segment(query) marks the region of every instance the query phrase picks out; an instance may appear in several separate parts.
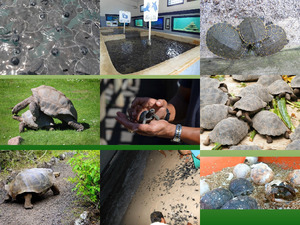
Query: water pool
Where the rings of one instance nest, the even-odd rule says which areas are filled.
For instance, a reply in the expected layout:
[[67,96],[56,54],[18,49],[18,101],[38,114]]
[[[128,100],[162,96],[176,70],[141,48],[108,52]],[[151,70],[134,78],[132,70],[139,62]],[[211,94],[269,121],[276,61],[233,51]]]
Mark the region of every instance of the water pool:
[[79,0],[63,0],[59,1],[51,0],[2,0],[0,4],[0,75],[49,75],[100,74],[100,52],[99,48],[100,42],[100,31],[99,27],[100,15],[100,4],[99,0],[91,0],[87,1]]

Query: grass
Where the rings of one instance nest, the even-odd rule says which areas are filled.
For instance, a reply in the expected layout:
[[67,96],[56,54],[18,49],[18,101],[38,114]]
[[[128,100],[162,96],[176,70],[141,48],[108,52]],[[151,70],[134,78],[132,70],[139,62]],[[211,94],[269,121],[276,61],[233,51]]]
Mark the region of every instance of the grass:
[[[97,79],[66,79],[68,80],[60,79],[37,80],[29,79],[4,79],[0,81],[0,97],[1,101],[0,112],[0,145],[6,145],[10,138],[20,135],[24,140],[21,144],[25,145],[98,145],[100,142],[100,81]],[[62,92],[71,100],[77,111],[79,123],[83,123],[86,129],[81,132],[71,129],[50,131],[42,130],[35,131],[33,130],[25,130],[25,132],[20,134],[18,130],[19,122],[13,119],[12,120],[11,108],[26,98],[32,95],[31,89],[41,85],[46,85],[51,86]],[[18,113],[20,115],[29,109],[29,107],[27,107]],[[60,120],[55,119],[55,123],[61,124]]]

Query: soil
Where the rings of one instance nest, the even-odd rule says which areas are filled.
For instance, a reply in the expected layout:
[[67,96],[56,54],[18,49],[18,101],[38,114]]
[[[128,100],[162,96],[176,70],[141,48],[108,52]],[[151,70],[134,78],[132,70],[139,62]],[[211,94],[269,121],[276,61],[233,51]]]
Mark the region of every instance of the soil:
[[[285,149],[287,145],[291,143],[291,139],[285,139],[285,138],[281,136],[273,138],[273,142],[272,144],[268,144],[265,137],[257,133],[253,141],[254,142],[250,141],[250,132],[253,130],[249,130],[249,134],[238,144],[241,145],[256,145],[260,147],[261,149],[266,150],[283,150]],[[229,93],[234,94],[238,94],[243,87],[250,85],[256,82],[244,82],[241,86],[241,82],[238,82],[232,79],[232,77],[228,75],[225,75],[225,81],[221,81],[227,84]],[[287,108],[289,115],[295,114],[294,115],[291,119],[294,126],[299,127],[300,111],[296,109],[294,109],[289,105],[287,103]],[[208,150],[212,149],[214,145],[212,144],[208,146],[204,146],[203,143],[206,139],[207,138],[210,131],[205,131],[204,133],[200,135],[200,149],[203,150]],[[226,146],[222,149],[224,150],[228,149],[228,145],[226,148]]]
[[[74,222],[80,215],[84,211],[91,211],[90,206],[83,202],[80,197],[76,196],[76,192],[71,192],[75,185],[65,180],[69,177],[75,177],[71,167],[64,161],[60,161],[54,166],[52,168],[54,172],[60,172],[60,177],[56,178],[56,183],[60,191],[59,195],[54,196],[51,190],[39,197],[34,198],[32,202],[34,206],[32,210],[26,210],[23,206],[25,202],[15,202],[3,203],[5,196],[5,190],[0,188],[0,224],[11,225],[16,225],[20,224],[25,225],[65,225],[74,224]],[[100,224],[100,220],[96,221],[93,217],[91,224]]]
[[[253,193],[249,196],[255,198],[258,204],[261,209],[300,209],[300,196],[299,189],[296,189],[297,195],[297,200],[286,203],[277,203],[268,201],[265,196],[265,187],[256,185],[252,182],[254,189]],[[224,188],[228,189],[229,184],[232,179],[229,179],[229,177],[233,177],[233,167],[229,167],[223,169],[223,170],[201,178],[201,180],[205,180],[209,184],[210,190],[218,188]],[[284,169],[278,165],[274,164],[266,164],[273,170],[275,175],[273,180],[285,180],[287,176],[292,170],[290,169]],[[247,179],[251,180],[249,177]]]
[[171,58],[173,58],[195,47],[195,45],[190,44],[167,39],[155,36],[152,36],[151,41],[151,46],[147,46],[148,38],[146,37],[134,37],[134,34],[132,37],[120,40],[110,41],[105,42],[113,64],[117,71],[123,74],[136,72],[150,67],[160,63]]
[[123,225],[131,225],[133,224],[146,225],[150,224],[150,214],[154,211],[161,211],[166,220],[167,224],[174,225],[185,225],[189,222],[193,225],[200,225],[200,193],[199,187],[200,183],[199,174],[200,176],[199,170],[195,169],[191,158],[180,157],[177,151],[161,151],[165,156],[158,153],[158,151],[151,151],[147,161],[147,166],[144,173],[144,177],[140,184],[138,189],[133,198],[121,223]]

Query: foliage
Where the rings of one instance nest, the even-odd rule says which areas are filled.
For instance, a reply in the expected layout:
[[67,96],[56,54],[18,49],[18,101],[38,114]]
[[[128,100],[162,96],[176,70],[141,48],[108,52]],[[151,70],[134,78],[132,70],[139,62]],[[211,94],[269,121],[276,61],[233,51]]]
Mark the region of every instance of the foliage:
[[77,183],[73,191],[77,191],[77,195],[80,195],[85,197],[97,207],[100,208],[100,150],[90,150],[80,151],[78,150],[74,156],[68,162],[73,168],[73,172],[77,175],[73,178],[67,179],[73,183]]
[[[18,103],[32,95],[31,89],[43,85],[52,86],[66,95],[73,102],[78,114],[78,122],[83,124],[87,129],[81,132],[77,132],[72,129],[63,130],[57,129],[53,131],[40,130],[36,131],[32,130],[27,130],[23,133],[20,134],[24,140],[21,144],[28,145],[94,145],[100,143],[100,83],[98,79],[50,79],[46,80],[42,79],[2,79],[0,82],[0,96],[1,100],[0,115],[1,120],[0,133],[0,145],[6,145],[9,139],[13,137],[19,136],[19,122],[13,119],[12,118],[11,109]],[[20,115],[29,109],[29,106],[17,113]],[[59,126],[63,123],[59,120],[55,118],[55,123]]]

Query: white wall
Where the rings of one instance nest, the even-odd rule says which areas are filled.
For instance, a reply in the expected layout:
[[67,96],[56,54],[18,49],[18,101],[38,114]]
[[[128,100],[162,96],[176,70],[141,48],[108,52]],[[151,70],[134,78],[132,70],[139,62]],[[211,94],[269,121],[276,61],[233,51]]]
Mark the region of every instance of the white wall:
[[105,16],[105,14],[119,14],[119,10],[130,11],[133,17],[133,12],[137,12],[137,9],[139,12],[139,8],[137,5],[137,1],[139,0],[101,0],[100,3],[100,16]]
[[[120,9],[121,10],[130,11],[132,16],[138,16],[143,15],[140,11],[140,5],[144,4],[144,0],[101,0],[100,3],[100,16],[105,16],[105,14],[118,14]],[[195,9],[199,9],[200,7],[200,0],[189,2],[186,1],[188,0],[184,0],[184,4],[183,4],[167,7],[167,0],[160,0],[159,5],[159,13],[178,11],[184,10]]]

